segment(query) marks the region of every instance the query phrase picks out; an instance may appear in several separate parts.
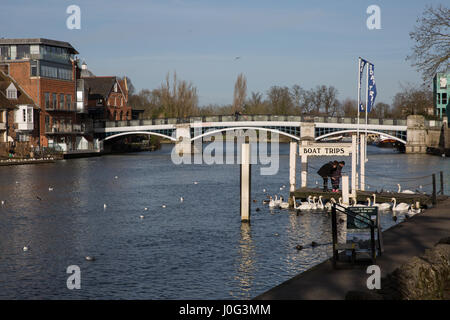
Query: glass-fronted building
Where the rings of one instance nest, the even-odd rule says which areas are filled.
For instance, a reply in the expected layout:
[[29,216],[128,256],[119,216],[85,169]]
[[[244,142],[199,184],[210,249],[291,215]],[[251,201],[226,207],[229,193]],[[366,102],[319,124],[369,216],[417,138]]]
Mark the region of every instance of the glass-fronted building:
[[450,112],[449,104],[450,86],[450,73],[437,73],[433,80],[433,94],[434,100],[435,114],[442,119],[443,116],[446,115],[448,116]]

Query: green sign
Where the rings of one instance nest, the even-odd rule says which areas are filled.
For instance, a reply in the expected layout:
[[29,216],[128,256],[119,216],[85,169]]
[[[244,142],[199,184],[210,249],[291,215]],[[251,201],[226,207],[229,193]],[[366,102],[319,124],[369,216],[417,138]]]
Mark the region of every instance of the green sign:
[[347,210],[350,211],[351,215],[347,215],[347,229],[365,229],[369,228],[371,222],[375,223],[378,213],[378,207],[371,207],[367,206],[365,207],[348,207]]

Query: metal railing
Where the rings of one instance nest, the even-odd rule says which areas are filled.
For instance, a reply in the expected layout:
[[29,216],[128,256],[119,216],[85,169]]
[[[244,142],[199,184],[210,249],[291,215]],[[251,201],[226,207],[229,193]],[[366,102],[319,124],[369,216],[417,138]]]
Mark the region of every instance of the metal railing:
[[[97,121],[94,128],[97,128],[131,126],[156,125],[178,124],[182,124],[200,122],[228,122],[251,121],[268,121],[291,122],[309,122],[332,123],[353,124],[357,124],[358,122],[357,118],[345,117],[333,117],[297,115],[241,115],[237,116],[231,115],[218,115],[214,116],[191,117],[183,118],[165,118],[145,119],[121,121]],[[375,125],[391,125],[406,126],[407,124],[406,119],[386,119],[370,118],[368,120],[368,124]],[[360,123],[361,125],[365,124],[365,119],[360,118]]]

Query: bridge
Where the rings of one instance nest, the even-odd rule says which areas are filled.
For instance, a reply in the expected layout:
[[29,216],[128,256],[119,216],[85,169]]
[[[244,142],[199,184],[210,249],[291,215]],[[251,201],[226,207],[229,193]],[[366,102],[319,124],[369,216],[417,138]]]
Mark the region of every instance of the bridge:
[[416,153],[425,153],[429,131],[440,131],[443,121],[426,120],[421,116],[410,116],[406,119],[368,119],[367,125],[362,117],[358,126],[358,118],[339,117],[268,115],[242,115],[238,117],[226,115],[215,116],[180,118],[171,118],[140,120],[120,121],[104,121],[95,123],[94,130],[96,137],[102,141],[113,139],[121,136],[141,134],[153,135],[168,139],[178,144],[185,144],[180,148],[187,153],[191,143],[195,141],[217,133],[231,131],[239,129],[251,129],[275,133],[286,136],[294,141],[299,141],[306,137],[313,137],[316,141],[334,136],[354,133],[358,131],[373,134],[381,134],[406,145],[407,152]]

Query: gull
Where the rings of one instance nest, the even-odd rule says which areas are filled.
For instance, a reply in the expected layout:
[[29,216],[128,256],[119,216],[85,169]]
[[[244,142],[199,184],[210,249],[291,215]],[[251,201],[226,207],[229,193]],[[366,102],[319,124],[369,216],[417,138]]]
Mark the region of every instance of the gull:
[[145,206],[144,211],[147,211],[149,209],[146,207]]
[[1,202],[2,207],[5,203],[5,201],[3,199]]
[[180,202],[183,202],[184,200],[184,198],[182,197],[180,197]]
[[235,60],[237,60],[241,58],[242,57],[239,56],[235,57]]
[[166,208],[166,205],[164,204],[163,203],[162,208]]
[[105,210],[107,207],[107,205],[105,203],[103,207],[104,207]]
[[49,191],[53,191],[53,187],[49,187],[48,189]]
[[140,215],[140,219],[144,219],[144,215]]

